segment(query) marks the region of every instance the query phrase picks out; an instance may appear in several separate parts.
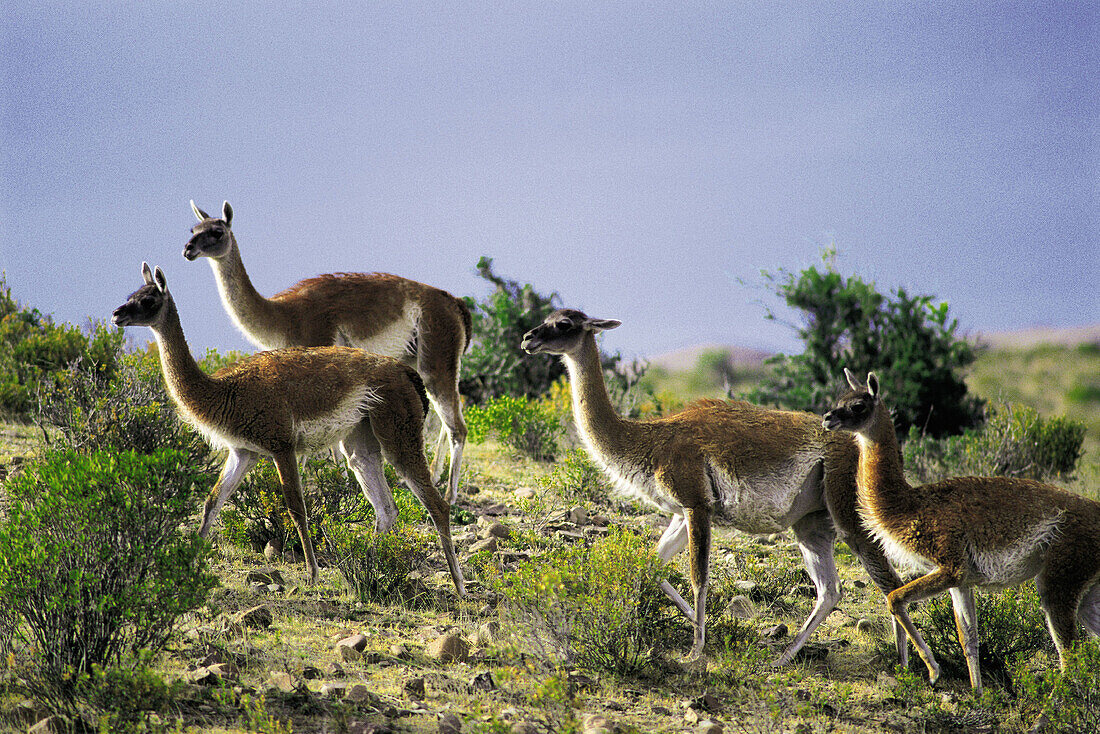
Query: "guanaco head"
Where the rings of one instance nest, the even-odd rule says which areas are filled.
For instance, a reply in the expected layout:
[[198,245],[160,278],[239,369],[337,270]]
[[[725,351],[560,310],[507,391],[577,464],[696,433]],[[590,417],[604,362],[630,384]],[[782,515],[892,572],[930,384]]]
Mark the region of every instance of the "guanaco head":
[[216,258],[222,257],[228,253],[231,247],[232,239],[230,228],[233,212],[228,201],[223,202],[222,218],[213,218],[197,207],[192,199],[191,204],[193,212],[200,222],[191,229],[192,236],[185,246],[183,256],[191,262],[201,256]]
[[879,382],[874,372],[868,372],[866,384],[861,384],[852,372],[845,368],[845,375],[852,390],[840,398],[836,407],[824,414],[823,425],[826,430],[846,430],[858,432],[869,424],[875,412],[876,407],[881,397]]
[[118,326],[154,326],[160,322],[165,312],[165,307],[170,298],[167,287],[166,278],[160,267],[156,268],[155,272],[151,270],[148,264],[142,262],[142,273],[145,284],[129,296],[126,302],[114,310],[111,321]]
[[586,334],[598,332],[620,326],[621,321],[610,319],[591,319],[582,312],[571,309],[559,309],[547,316],[543,323],[526,333],[520,346],[530,354],[544,353],[557,354],[569,354],[579,349]]

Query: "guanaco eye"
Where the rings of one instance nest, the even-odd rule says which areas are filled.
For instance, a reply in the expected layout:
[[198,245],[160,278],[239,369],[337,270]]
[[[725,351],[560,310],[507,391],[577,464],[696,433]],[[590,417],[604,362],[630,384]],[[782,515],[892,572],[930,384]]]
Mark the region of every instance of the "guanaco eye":
[[562,320],[554,324],[555,331],[562,332],[566,331],[572,327],[572,323],[567,320]]

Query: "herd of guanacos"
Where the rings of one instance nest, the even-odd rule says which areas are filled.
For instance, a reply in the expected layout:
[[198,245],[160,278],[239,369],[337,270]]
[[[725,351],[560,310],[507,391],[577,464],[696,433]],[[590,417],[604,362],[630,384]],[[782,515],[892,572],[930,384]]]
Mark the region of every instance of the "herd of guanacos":
[[[655,551],[666,562],[687,547],[693,598],[689,604],[667,580],[661,587],[695,628],[689,661],[703,657],[712,522],[753,534],[792,530],[817,593],[814,609],[775,664],[788,664],[842,597],[833,549],[839,533],[886,598],[900,663],[908,663],[907,635],[927,666],[931,684],[940,677],[940,665],[908,616],[908,604],[949,591],[973,689],[981,688],[974,587],[1016,585],[1033,578],[1063,667],[1079,621],[1090,635],[1100,635],[1100,503],[1049,485],[1020,478],[961,476],[913,488],[904,478],[896,433],[875,372],[861,379],[845,369],[849,390],[823,418],[808,413],[768,409],[737,400],[698,400],[672,416],[633,421],[617,414],[606,391],[595,334],[621,325],[618,320],[590,318],[578,310],[560,308],[523,337],[526,353],[560,355],[568,371],[577,429],[589,454],[619,489],[672,515]],[[459,363],[472,338],[467,304],[443,290],[385,273],[338,273],[306,279],[269,299],[259,294],[248,279],[231,225],[234,211],[226,201],[218,218],[190,203],[197,220],[183,253],[186,260],[209,259],[224,308],[246,337],[263,350],[213,374],[205,374],[191,356],[163,270],[142,264],[143,285],[112,313],[116,326],[150,326],[156,339],[165,383],[179,415],[229,456],[203,509],[200,532],[205,538],[222,507],[261,456],[273,459],[312,582],[319,576],[298,469],[298,456],[337,445],[375,512],[378,532],[390,530],[398,514],[381,462],[384,457],[424,505],[434,525],[458,596],[465,595],[465,583],[450,540],[449,505],[457,500],[466,430],[458,390]],[[432,467],[426,462],[423,429],[428,410],[436,410],[442,425]],[[892,564],[915,568],[925,575],[904,583]],[[449,472],[443,494],[437,489],[448,458]]]

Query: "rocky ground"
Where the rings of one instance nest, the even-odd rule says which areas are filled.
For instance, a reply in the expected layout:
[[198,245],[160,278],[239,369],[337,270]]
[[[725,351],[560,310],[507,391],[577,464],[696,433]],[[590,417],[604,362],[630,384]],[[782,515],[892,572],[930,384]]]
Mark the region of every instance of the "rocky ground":
[[[497,445],[470,446],[461,517],[470,522],[454,527],[456,546],[469,583],[469,598],[456,600],[440,555],[420,572],[431,593],[414,604],[383,606],[353,600],[336,570],[324,567],[319,585],[304,586],[303,566],[294,559],[247,553],[221,542],[216,570],[222,583],[202,610],[189,617],[158,668],[164,678],[182,682],[168,721],[187,731],[379,732],[765,732],[1004,731],[1019,727],[973,700],[963,680],[947,680],[934,690],[922,682],[923,666],[915,659],[908,672],[896,671],[883,601],[846,548],[838,545],[838,560],[846,595],[793,665],[776,671],[769,666],[808,613],[814,596],[792,539],[784,534],[756,538],[721,530],[716,539],[713,577],[733,578],[738,592],[712,624],[706,664],[686,667],[678,661],[690,643],[690,629],[683,623],[684,647],[638,678],[618,679],[582,670],[548,671],[520,653],[514,625],[502,616],[489,589],[478,579],[471,555],[488,553],[504,574],[537,551],[517,546],[515,536],[541,536],[547,545],[589,542],[615,525],[630,525],[657,539],[667,519],[637,508],[610,503],[584,507],[552,495],[537,482],[549,467],[510,456]],[[734,578],[745,560],[793,580],[779,598],[762,598],[752,580]],[[752,650],[736,649],[721,634],[734,618],[760,635]],[[24,715],[29,724],[39,716],[29,708]]]

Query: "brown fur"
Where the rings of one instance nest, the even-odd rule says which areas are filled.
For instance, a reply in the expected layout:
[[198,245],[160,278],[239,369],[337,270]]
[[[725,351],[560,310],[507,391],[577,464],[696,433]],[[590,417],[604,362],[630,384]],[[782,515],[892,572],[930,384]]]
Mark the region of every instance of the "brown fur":
[[[851,430],[861,436],[857,484],[861,510],[869,527],[879,527],[888,540],[929,562],[936,570],[888,594],[892,612],[904,611],[907,604],[954,588],[960,599],[970,598],[972,587],[993,584],[1018,583],[1037,575],[1039,592],[1063,666],[1065,649],[1076,639],[1076,619],[1083,599],[1100,580],[1100,503],[1033,480],[1002,477],[955,477],[913,488],[904,477],[897,438],[890,415],[880,398],[877,378],[870,374],[867,386],[860,386],[848,372],[853,389],[824,417],[827,428]],[[956,619],[962,646],[967,655],[972,687],[982,687],[977,662],[976,633],[956,602]],[[997,574],[998,565],[989,561],[1017,554],[1033,554],[1035,563],[1014,573]],[[926,661],[933,679],[939,670],[928,650]]]
[[[742,401],[699,400],[674,415],[646,421],[625,420],[613,409],[604,383],[594,333],[620,325],[618,321],[590,319],[579,311],[564,309],[555,312],[524,337],[524,348],[531,353],[545,352],[562,355],[570,374],[577,425],[597,456],[609,457],[609,468],[674,515],[686,518],[691,577],[696,603],[694,611],[669,587],[664,590],[697,625],[693,656],[701,653],[711,522],[726,524],[751,532],[772,532],[792,527],[803,549],[815,558],[828,556],[809,565],[818,589],[818,605],[779,661],[788,662],[840,599],[840,583],[832,560],[834,535],[838,531],[885,594],[901,586],[901,580],[857,520],[855,481],[858,450],[853,439],[824,432],[817,415],[765,409]],[[751,513],[752,498],[742,499],[747,509],[729,509],[717,501],[720,488],[714,472],[721,471],[738,482],[743,493],[766,492],[775,482],[800,489],[789,508]],[[658,545],[659,554],[675,547],[674,539],[666,534]],[[905,661],[904,633],[898,627],[899,656]]]
[[221,507],[259,455],[268,455],[275,462],[288,508],[298,530],[311,580],[316,581],[318,569],[308,529],[308,517],[297,469],[298,454],[339,443],[378,516],[397,514],[376,453],[384,454],[426,506],[438,532],[458,592],[463,594],[463,582],[450,541],[449,508],[433,485],[424,456],[422,432],[427,402],[423,386],[415,370],[393,359],[346,347],[301,347],[261,352],[207,376],[198,366],[187,347],[178,314],[159,267],[155,276],[143,265],[146,284],[113,313],[116,325],[149,325],[157,338],[161,363],[167,387],[182,416],[215,443],[230,449],[230,456],[204,509],[201,535],[207,534]]
[[224,304],[246,337],[264,349],[293,346],[365,345],[402,320],[410,303],[419,309],[419,320],[403,339],[371,348],[415,366],[444,423],[433,464],[433,477],[442,472],[444,438],[450,437],[451,474],[447,499],[456,500],[466,431],[458,389],[458,375],[462,354],[468,349],[471,338],[471,315],[465,302],[445,291],[413,280],[385,273],[336,273],[307,278],[267,299],[256,291],[243,265],[235,236],[231,229],[232,209],[225,203],[222,218],[213,218],[192,205],[199,220],[183,253],[187,259],[210,256]]

